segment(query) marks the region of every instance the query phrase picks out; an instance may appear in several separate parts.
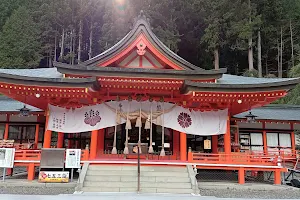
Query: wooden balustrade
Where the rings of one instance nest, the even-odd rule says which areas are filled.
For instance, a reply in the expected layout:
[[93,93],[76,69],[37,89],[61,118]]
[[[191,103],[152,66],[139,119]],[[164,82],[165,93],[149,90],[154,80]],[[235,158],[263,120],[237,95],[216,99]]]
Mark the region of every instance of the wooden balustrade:
[[277,165],[272,158],[262,155],[251,154],[243,153],[237,153],[233,152],[230,154],[218,153],[220,154],[201,153],[189,152],[189,162],[195,162],[211,164],[243,164],[258,165],[256,164],[263,165]]
[[15,155],[15,161],[21,161],[19,160],[26,161],[39,161],[41,157],[41,150],[16,150]]

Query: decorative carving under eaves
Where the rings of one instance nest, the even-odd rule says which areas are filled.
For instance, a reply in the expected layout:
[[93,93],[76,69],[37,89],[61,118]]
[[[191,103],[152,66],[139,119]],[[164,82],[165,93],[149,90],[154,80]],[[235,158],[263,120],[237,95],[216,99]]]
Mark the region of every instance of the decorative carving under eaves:
[[139,42],[138,42],[137,46],[136,46],[138,50],[137,49],[137,54],[141,56],[145,55],[146,51],[147,50],[145,50],[147,46],[146,45],[142,40]]

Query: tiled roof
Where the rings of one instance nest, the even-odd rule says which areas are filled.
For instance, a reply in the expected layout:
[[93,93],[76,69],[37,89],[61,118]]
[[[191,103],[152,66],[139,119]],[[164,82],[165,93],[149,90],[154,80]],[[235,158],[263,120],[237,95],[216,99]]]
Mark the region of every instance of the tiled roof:
[[[256,108],[252,110],[252,114],[257,116],[256,120],[257,119],[273,120],[292,121],[300,121],[300,106],[286,105],[282,105],[273,104],[259,108]],[[245,118],[245,114],[246,115],[250,112],[246,112],[233,116],[236,118],[241,118],[239,119]]]
[[[22,108],[24,105],[23,103],[12,99],[5,96],[0,96],[0,112],[18,112],[18,110]],[[36,112],[43,111],[39,109],[32,106],[26,104],[26,107],[30,109],[31,111]]]
[[295,78],[287,78],[281,79],[283,78],[262,78],[248,77],[232,75],[227,74],[223,74],[223,77],[218,80],[217,83],[222,84],[239,84],[237,85],[244,84],[258,84],[273,83],[290,80],[295,80]]
[[33,77],[50,78],[61,78],[64,76],[56,70],[58,69],[56,68],[40,68],[38,69],[0,69],[0,73],[4,73],[14,75],[24,76]]

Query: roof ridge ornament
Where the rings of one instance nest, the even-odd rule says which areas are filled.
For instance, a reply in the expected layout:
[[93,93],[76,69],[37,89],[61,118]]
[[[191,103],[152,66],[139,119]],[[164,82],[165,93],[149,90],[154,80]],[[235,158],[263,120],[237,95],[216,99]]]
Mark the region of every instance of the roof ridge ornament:
[[148,25],[151,29],[150,23],[150,19],[148,18],[147,17],[145,14],[144,10],[141,10],[139,14],[135,19],[134,17],[134,23],[133,27],[134,26],[141,23],[137,23],[140,21],[144,22],[141,24],[145,24]]

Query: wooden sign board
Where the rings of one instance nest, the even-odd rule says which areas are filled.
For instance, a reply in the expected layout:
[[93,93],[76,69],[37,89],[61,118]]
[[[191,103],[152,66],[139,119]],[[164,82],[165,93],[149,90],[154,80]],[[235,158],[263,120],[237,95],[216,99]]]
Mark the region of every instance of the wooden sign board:
[[0,148],[13,148],[14,146],[14,140],[0,140]]
[[39,176],[38,182],[39,181],[41,183],[68,183],[69,181],[69,172],[65,171],[40,171]]
[[207,149],[205,150],[210,149],[211,149],[211,140],[204,140],[204,149]]

